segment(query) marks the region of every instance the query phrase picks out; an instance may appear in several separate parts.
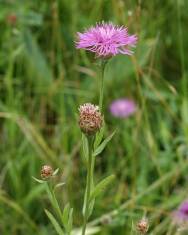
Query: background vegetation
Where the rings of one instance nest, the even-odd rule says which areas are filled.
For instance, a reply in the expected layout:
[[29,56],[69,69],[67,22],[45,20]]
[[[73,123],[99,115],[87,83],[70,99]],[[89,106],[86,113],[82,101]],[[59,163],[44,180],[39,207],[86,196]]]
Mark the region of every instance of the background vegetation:
[[[188,153],[188,113],[187,58],[188,44],[187,21],[188,1],[184,0],[147,1],[135,0],[37,0],[33,1],[9,0],[0,0],[0,156],[0,234],[5,235],[46,235],[55,233],[44,212],[44,207],[52,211],[43,186],[32,180],[32,176],[39,177],[41,165],[50,163],[54,168],[59,167],[62,173],[60,180],[66,181],[66,187],[57,190],[57,195],[64,205],[69,199],[74,209],[74,227],[79,227],[82,221],[81,208],[86,172],[81,157],[81,135],[78,127],[76,114],[79,104],[86,102],[98,102],[98,82],[97,67],[93,56],[81,51],[77,51],[74,44],[76,32],[103,20],[129,26],[130,33],[136,33],[139,39],[135,54],[131,58],[119,55],[111,60],[106,69],[105,88],[105,115],[107,123],[106,136],[117,127],[117,133],[101,156],[97,158],[96,173],[98,180],[114,172],[117,178],[112,186],[102,197],[98,198],[92,220],[94,226],[98,225],[99,230],[98,234],[104,235],[109,234],[130,235],[135,223],[146,213],[150,223],[150,234],[175,234],[171,213],[186,198],[188,191],[187,185]],[[115,119],[109,112],[108,106],[115,98],[126,97],[134,99],[138,106],[138,110],[135,115],[127,119]]]

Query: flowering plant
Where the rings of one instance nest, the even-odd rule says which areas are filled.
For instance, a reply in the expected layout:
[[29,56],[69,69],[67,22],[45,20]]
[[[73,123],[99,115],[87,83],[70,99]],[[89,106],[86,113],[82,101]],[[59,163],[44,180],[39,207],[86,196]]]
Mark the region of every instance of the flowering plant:
[[[104,122],[103,105],[104,83],[104,78],[105,66],[110,58],[118,54],[130,55],[134,52],[130,51],[130,47],[134,47],[137,41],[137,37],[134,35],[129,35],[127,28],[116,26],[112,23],[106,23],[102,22],[93,27],[90,28],[83,33],[77,33],[78,39],[76,42],[76,48],[86,50],[95,53],[95,58],[100,59],[101,71],[100,84],[99,101],[99,105],[95,105],[90,103],[86,103],[80,106],[79,111],[79,118],[78,122],[82,135],[83,152],[87,170],[86,185],[82,212],[83,216],[83,222],[81,234],[85,235],[87,230],[87,223],[93,211],[96,197],[111,183],[114,178],[113,174],[100,181],[99,183],[95,184],[94,177],[95,159],[104,149],[115,133],[114,131],[111,135],[104,139]],[[63,226],[62,227],[52,214],[46,209],[46,213],[53,225],[59,235],[63,235],[65,234],[70,235],[72,230],[72,218],[73,210],[68,203],[63,210],[60,209],[58,202],[55,196],[54,189],[51,183],[47,183],[57,172],[53,173],[52,168],[48,166],[43,166],[41,173],[43,180],[35,179],[40,183],[46,183],[46,188],[51,202]],[[128,109],[134,109],[133,104],[130,108],[130,103]],[[133,110],[129,110],[129,113],[135,111]],[[120,110],[122,108],[118,106]],[[60,183],[61,186],[64,183]]]

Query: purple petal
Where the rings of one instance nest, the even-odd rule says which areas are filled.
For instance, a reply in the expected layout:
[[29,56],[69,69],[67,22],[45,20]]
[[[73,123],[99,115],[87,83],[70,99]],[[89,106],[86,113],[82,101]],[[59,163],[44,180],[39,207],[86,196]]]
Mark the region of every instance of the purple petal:
[[89,50],[90,51],[96,53],[97,57],[106,57],[113,56],[119,54],[124,54],[131,55],[132,53],[129,49],[129,47],[134,47],[137,42],[137,36],[135,35],[129,35],[128,32],[127,28],[123,26],[116,26],[112,23],[106,23],[102,23],[96,24],[96,26],[90,28],[83,33],[77,33],[78,40],[76,43],[76,48],[81,49]]

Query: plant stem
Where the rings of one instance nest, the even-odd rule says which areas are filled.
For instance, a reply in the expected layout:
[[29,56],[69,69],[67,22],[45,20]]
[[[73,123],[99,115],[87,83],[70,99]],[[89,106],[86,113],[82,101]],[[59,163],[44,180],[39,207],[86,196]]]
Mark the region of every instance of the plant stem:
[[[93,181],[94,175],[95,157],[93,156],[92,155],[93,146],[95,137],[93,136],[91,137],[87,136],[88,142],[88,146],[89,150],[87,164],[87,177],[85,194],[84,203],[84,210],[83,214],[84,216],[84,220],[82,230],[82,235],[85,235],[87,222],[89,218],[91,211],[90,209],[92,205],[90,203],[90,197],[92,189],[94,184],[94,179]],[[101,60],[101,66],[100,64],[101,70],[100,85],[99,104],[100,111],[102,112],[103,106],[104,88],[104,76],[105,66],[107,62],[106,60]]]
[[100,87],[99,102],[99,107],[101,112],[102,112],[103,106],[104,89],[104,76],[105,66],[107,62],[106,60],[102,60],[101,63],[101,72],[100,83]]
[[94,137],[87,137],[88,141],[89,152],[88,154],[87,171],[87,178],[85,194],[86,195],[84,201],[84,219],[82,231],[82,235],[85,235],[86,227],[88,219],[90,215],[90,213],[89,209],[90,205],[89,201],[91,192],[93,185],[93,180],[94,162],[94,156],[92,156],[93,144]]

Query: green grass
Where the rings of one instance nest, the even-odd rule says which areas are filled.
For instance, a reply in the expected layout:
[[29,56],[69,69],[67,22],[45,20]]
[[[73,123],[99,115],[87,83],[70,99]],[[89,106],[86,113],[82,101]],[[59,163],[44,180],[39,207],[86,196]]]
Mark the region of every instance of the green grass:
[[[57,196],[61,201],[63,205],[69,200],[74,208],[74,226],[78,227],[82,224],[81,208],[85,184],[85,176],[86,172],[81,156],[81,134],[77,124],[77,111],[79,104],[86,102],[98,103],[99,87],[97,66],[92,56],[84,52],[75,49],[76,32],[81,30],[99,21],[112,21],[119,24],[128,25],[131,33],[137,33],[139,40],[133,57],[119,56],[112,59],[106,66],[104,103],[105,107],[105,115],[107,126],[105,136],[117,129],[116,134],[101,156],[97,157],[96,168],[96,181],[112,173],[116,174],[116,179],[109,190],[101,197],[97,199],[94,213],[91,219],[91,224],[100,228],[99,235],[126,235],[134,234],[134,225],[145,213],[148,217],[150,222],[150,235],[177,234],[172,222],[171,214],[186,197],[188,192],[187,174],[188,164],[188,72],[187,68],[188,60],[186,53],[188,49],[187,17],[188,4],[186,0],[147,1],[125,0],[63,0],[23,1],[0,0],[0,156],[0,235],[30,235],[34,234],[43,235],[51,235],[55,233],[44,212],[44,208],[52,209],[47,198],[44,187],[33,181],[32,176],[39,177],[41,165],[48,163],[55,168],[59,167],[63,174],[60,179],[66,180],[66,187],[57,190]],[[120,97],[126,97],[133,98],[138,104],[139,109],[136,115],[124,120],[118,120],[112,117],[109,113],[108,107],[111,101]],[[13,25],[6,21],[9,14],[17,14],[17,23]]]

